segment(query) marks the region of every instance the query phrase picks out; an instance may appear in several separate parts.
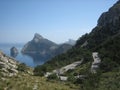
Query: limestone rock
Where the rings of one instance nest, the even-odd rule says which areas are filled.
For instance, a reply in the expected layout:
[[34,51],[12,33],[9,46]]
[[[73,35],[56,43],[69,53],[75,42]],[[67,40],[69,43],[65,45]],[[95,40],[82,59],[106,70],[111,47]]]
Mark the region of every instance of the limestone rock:
[[18,52],[17,48],[13,47],[10,49],[10,54],[12,57],[16,57],[18,53]]
[[12,58],[8,56],[7,56],[1,52],[0,53],[0,72],[1,70],[0,75],[1,73],[3,77],[8,77],[6,76],[11,77],[17,75],[18,73],[17,67],[19,63]]
[[92,55],[94,60],[91,67],[91,71],[92,73],[96,73],[97,68],[98,69],[101,62],[101,60],[99,56],[98,57],[98,52],[93,52],[93,54]]

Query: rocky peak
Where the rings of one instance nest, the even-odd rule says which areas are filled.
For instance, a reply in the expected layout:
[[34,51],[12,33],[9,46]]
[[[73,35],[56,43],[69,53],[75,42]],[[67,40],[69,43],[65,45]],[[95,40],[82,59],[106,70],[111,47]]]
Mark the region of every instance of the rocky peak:
[[98,21],[98,26],[105,26],[111,24],[114,26],[119,23],[120,19],[120,0],[118,2],[111,7],[108,11],[103,13],[100,17]]
[[72,46],[76,44],[76,41],[71,39],[70,39],[66,42],[64,43],[71,45],[72,45]]
[[81,37],[80,38],[77,42],[76,46],[81,46],[81,47],[85,46],[85,47],[90,49],[94,49],[96,45],[103,43],[105,40],[110,38],[111,37],[112,37],[120,32],[120,0],[112,6],[108,11],[103,13],[98,20],[98,23],[96,27],[91,30],[93,31],[88,34],[86,34]]
[[37,43],[38,42],[43,39],[44,39],[42,36],[37,33],[35,33],[33,40],[33,41]]
[[120,0],[118,0],[116,4],[120,4]]

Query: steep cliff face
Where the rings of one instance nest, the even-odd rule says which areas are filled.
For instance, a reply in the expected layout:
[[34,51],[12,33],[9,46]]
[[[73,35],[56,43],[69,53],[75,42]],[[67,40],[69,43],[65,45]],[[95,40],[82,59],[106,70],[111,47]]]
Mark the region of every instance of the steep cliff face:
[[33,40],[30,41],[23,47],[22,52],[25,53],[37,53],[46,54],[52,50],[56,49],[58,46],[58,45],[51,41],[42,37],[42,36],[36,33],[34,36]]
[[59,45],[47,39],[36,33],[34,36],[34,38],[25,45],[22,50],[22,53],[25,54],[29,55],[34,58],[39,58],[37,57],[42,58],[40,59],[45,61],[49,59],[50,59],[55,56],[65,52],[71,48],[72,48],[72,46],[68,44],[63,44]]
[[98,45],[102,43],[109,38],[115,35],[120,32],[120,1],[117,2],[117,3],[112,6],[114,7],[111,7],[108,11],[103,13],[98,20],[98,23],[96,27],[88,34],[83,35],[77,42],[76,46],[83,46],[84,43],[87,42],[87,45],[85,47],[89,48],[87,49],[92,49],[92,50]]
[[[117,29],[118,32],[120,29],[119,24],[120,26],[120,1],[119,1],[111,7],[108,11],[103,13],[98,20],[98,25],[96,26],[109,27],[111,27],[108,29],[113,30],[115,31]],[[110,25],[111,26],[109,26],[109,25]]]
[[[99,19],[98,22],[98,26],[107,26],[105,25],[112,24],[114,26],[118,25],[116,24],[119,23],[120,19],[120,1],[117,2],[117,3],[112,6],[114,7],[111,7],[108,11],[108,12],[103,13]],[[111,25],[111,27],[112,27],[112,26]]]

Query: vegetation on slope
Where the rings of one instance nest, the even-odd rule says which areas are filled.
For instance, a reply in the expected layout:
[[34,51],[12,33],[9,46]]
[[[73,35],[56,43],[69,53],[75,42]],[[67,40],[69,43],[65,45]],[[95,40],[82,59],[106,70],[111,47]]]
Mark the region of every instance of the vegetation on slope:
[[48,82],[46,78],[34,76],[22,73],[19,73],[19,75],[14,77],[7,78],[1,79],[0,77],[0,90],[75,90],[75,89],[74,85],[69,85],[69,86],[64,83],[63,83],[56,81],[52,82]]
[[72,63],[76,61],[80,61],[80,60],[84,59],[84,62],[82,63],[89,62],[91,60],[92,60],[91,54],[90,51],[87,50],[80,47],[78,48],[74,48],[74,47],[66,53],[59,55],[55,57],[51,60],[47,62],[41,66],[39,66],[35,67],[34,71],[35,75],[39,74],[38,75],[42,73],[43,76],[45,74],[43,73],[50,71],[61,68],[62,67]]
[[[119,90],[120,88],[120,82],[119,84],[120,76],[120,0],[113,6],[113,7],[109,9],[109,11],[102,14],[98,21],[98,25],[93,29],[91,33],[83,35],[77,42],[77,44],[70,50],[68,52],[61,55],[55,57],[51,60],[47,62],[43,65],[41,66],[37,66],[34,71],[36,73],[43,71],[43,74],[45,73],[44,71],[50,71],[55,69],[59,69],[61,67],[69,64],[79,60],[84,59],[84,61],[81,66],[78,66],[75,70],[71,70],[64,74],[70,78],[68,80],[75,84],[75,85],[79,85],[79,88],[82,90]],[[92,52],[99,52],[101,60],[102,60],[100,66],[99,71],[98,69],[97,73],[93,74],[90,72],[90,68],[92,60],[91,55],[92,57]],[[87,76],[83,78],[79,78],[77,79],[72,77],[78,75],[84,75]],[[86,45],[83,46],[84,43],[87,42]],[[43,68],[43,70],[39,69],[42,68]]]
[[101,70],[107,72],[105,71],[110,71],[117,68],[118,67],[120,67],[120,34],[119,34],[115,36],[110,38],[99,47],[97,48],[99,51],[101,55],[102,62],[100,66],[100,68]]

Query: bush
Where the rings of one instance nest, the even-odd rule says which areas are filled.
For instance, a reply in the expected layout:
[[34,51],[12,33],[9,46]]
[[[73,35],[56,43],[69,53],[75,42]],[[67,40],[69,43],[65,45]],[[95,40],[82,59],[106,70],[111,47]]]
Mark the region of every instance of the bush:
[[58,76],[56,74],[52,74],[48,76],[47,79],[50,80],[58,80]]
[[88,74],[87,78],[83,81],[82,80],[82,84],[83,90],[96,90],[97,86],[98,87],[101,73],[91,74],[93,73],[88,73]]
[[69,75],[68,77],[68,81],[72,82],[73,84],[76,80],[76,79],[74,75]]
[[23,72],[25,72],[27,68],[25,63],[21,63],[20,65],[19,63],[17,70]]
[[44,66],[37,66],[33,69],[35,70],[33,71],[35,76],[44,76],[44,75],[47,71],[46,72],[46,67]]
[[112,71],[112,70],[116,69],[116,67],[120,66],[115,62],[108,58],[104,58],[100,65],[100,69],[104,72]]

